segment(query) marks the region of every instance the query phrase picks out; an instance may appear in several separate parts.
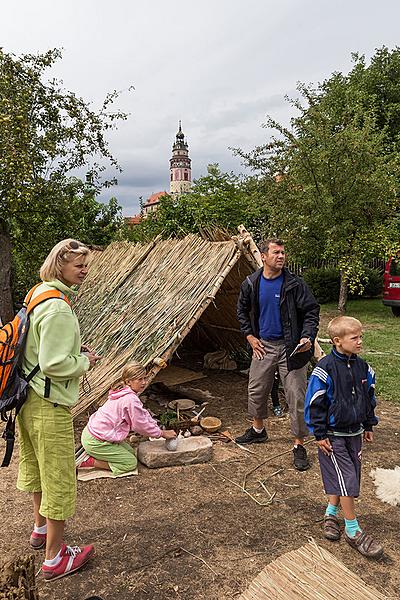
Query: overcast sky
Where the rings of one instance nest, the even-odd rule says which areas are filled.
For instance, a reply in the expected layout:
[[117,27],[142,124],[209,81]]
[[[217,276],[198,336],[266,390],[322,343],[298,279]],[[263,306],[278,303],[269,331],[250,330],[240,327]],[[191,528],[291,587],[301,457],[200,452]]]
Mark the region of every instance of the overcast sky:
[[[113,153],[123,167],[123,173],[118,176],[118,185],[103,195],[106,199],[115,194],[127,216],[138,212],[139,197],[169,188],[169,160],[179,118],[188,141],[194,179],[206,173],[207,163],[218,162],[223,170],[243,172],[239,159],[232,156],[229,146],[250,149],[266,140],[267,132],[261,128],[267,114],[286,122],[290,115],[284,94],[295,95],[296,82],[319,82],[335,71],[348,71],[351,67],[351,52],[357,51],[370,57],[376,47],[400,45],[400,2],[396,0],[248,0],[203,0],[199,1],[153,0],[147,3],[136,0],[34,0],[20,0],[14,3],[2,3],[0,24],[1,44],[4,50],[18,54],[42,52],[54,47],[64,48],[63,57],[52,71],[55,76],[62,79],[66,88],[99,106],[106,93],[114,89],[124,90],[116,106],[131,115],[109,138]],[[132,84],[136,91],[127,92]]]

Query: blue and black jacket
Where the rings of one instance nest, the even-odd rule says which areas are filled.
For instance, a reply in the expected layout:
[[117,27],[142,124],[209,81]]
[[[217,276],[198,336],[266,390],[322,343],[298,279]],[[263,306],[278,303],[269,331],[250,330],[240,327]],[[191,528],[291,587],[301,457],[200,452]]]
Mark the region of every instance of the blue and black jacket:
[[361,430],[371,431],[378,421],[374,411],[376,406],[375,391],[375,374],[371,366],[357,355],[348,356],[340,353],[334,348],[330,354],[321,359],[311,375],[306,393],[305,406],[305,421],[311,433],[315,435],[317,440],[325,439],[333,431],[346,434],[355,434]]

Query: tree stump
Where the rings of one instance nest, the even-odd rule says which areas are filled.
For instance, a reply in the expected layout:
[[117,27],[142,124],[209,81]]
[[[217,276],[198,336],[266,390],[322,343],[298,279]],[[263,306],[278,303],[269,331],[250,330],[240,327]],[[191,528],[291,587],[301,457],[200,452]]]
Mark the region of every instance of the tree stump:
[[23,557],[18,557],[10,561],[3,564],[0,568],[0,600],[38,600],[39,598],[35,580],[35,564],[33,555]]

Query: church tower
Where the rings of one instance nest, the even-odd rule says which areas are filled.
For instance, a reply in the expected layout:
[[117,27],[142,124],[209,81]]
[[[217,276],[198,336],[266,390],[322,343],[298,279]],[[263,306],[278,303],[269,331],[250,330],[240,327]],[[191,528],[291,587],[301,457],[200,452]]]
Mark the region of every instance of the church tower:
[[182,194],[190,191],[191,185],[191,160],[188,155],[188,145],[184,138],[184,135],[181,128],[181,121],[179,121],[179,129],[176,135],[176,140],[172,148],[172,156],[170,160],[170,194]]

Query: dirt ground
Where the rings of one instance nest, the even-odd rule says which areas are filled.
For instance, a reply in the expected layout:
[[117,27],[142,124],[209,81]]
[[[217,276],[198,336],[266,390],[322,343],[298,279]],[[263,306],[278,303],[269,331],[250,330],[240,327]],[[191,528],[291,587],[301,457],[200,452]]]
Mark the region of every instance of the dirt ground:
[[[377,412],[381,420],[376,432],[376,443],[365,448],[362,495],[358,505],[359,521],[385,545],[385,555],[379,562],[369,561],[354,551],[343,541],[332,543],[321,537],[321,521],[325,506],[314,442],[308,445],[313,467],[303,474],[293,469],[291,453],[273,457],[291,448],[288,417],[269,419],[269,442],[250,447],[255,456],[230,444],[214,443],[214,459],[208,464],[153,470],[141,466],[139,476],[114,480],[109,479],[78,483],[77,515],[67,523],[66,542],[72,545],[93,542],[98,556],[81,572],[52,583],[46,583],[38,576],[40,600],[82,600],[95,593],[105,600],[152,599],[170,599],[215,600],[236,598],[265,565],[283,553],[299,547],[312,537],[367,582],[391,598],[400,598],[400,508],[384,504],[376,498],[369,472],[375,467],[393,468],[400,461],[400,407],[382,401]],[[30,497],[15,490],[17,453],[10,468],[1,470],[0,514],[3,534],[0,538],[0,555],[2,559],[29,552],[28,540],[32,524]],[[215,398],[208,407],[208,414],[221,417],[224,428],[237,435],[247,427],[245,405],[247,380],[236,374],[220,374],[190,383],[191,387],[209,391]],[[257,481],[271,476],[266,483],[270,491],[276,494],[272,505],[260,506],[233,483],[241,484],[245,473],[268,458],[272,458],[249,478],[257,499],[263,503],[268,497]],[[41,551],[37,553],[38,569],[43,556]]]

